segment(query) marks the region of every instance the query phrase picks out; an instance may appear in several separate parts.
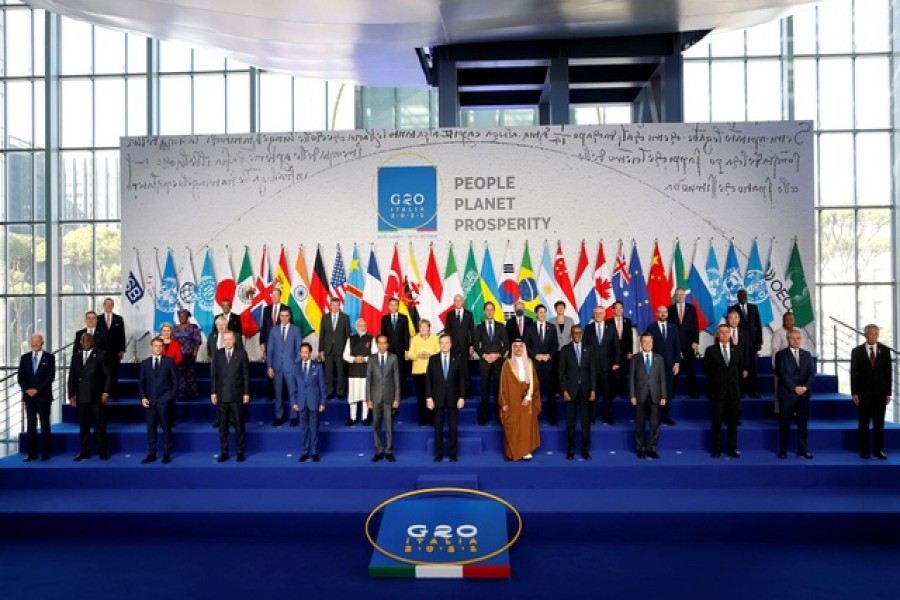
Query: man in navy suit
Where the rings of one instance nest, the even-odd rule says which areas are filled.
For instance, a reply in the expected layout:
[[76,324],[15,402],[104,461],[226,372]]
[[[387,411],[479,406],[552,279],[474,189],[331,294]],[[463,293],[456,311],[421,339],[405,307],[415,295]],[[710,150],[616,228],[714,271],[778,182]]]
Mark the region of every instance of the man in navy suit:
[[31,352],[22,354],[17,374],[18,384],[22,391],[26,412],[28,452],[25,463],[38,459],[38,444],[37,423],[39,417],[41,434],[41,461],[49,460],[51,452],[51,434],[50,411],[53,399],[52,386],[55,376],[55,357],[43,350],[44,340],[42,335],[36,334],[30,337]]
[[796,414],[798,438],[798,456],[808,459],[813,459],[807,448],[807,434],[810,405],[811,389],[815,375],[815,367],[811,354],[801,348],[802,334],[797,328],[788,333],[788,347],[777,352],[775,359],[775,373],[778,380],[777,392],[780,411],[778,458],[786,459],[788,439],[791,422]]
[[109,363],[111,380],[110,395],[117,398],[119,394],[118,390],[119,368],[127,346],[124,321],[121,315],[113,313],[115,303],[112,298],[108,297],[103,300],[103,313],[98,316],[97,327],[98,335],[95,339],[95,347],[104,352]]
[[615,334],[615,340],[618,345],[615,362],[610,369],[611,375],[610,384],[612,395],[620,394],[623,398],[628,393],[627,384],[627,371],[634,348],[633,341],[633,329],[631,320],[624,316],[624,305],[620,300],[613,303],[614,316],[606,321],[607,327],[612,327]]
[[154,462],[157,457],[157,430],[160,425],[163,430],[163,464],[170,464],[172,445],[171,436],[172,430],[168,412],[173,409],[180,379],[173,359],[163,355],[164,340],[160,337],[156,337],[151,340],[151,356],[142,361],[138,381],[138,391],[142,405],[146,410],[148,450],[147,456],[142,460],[142,464]]
[[878,342],[879,328],[873,324],[865,325],[864,331],[866,342],[852,350],[850,363],[851,391],[853,402],[858,406],[858,426],[857,439],[860,455],[864,459],[870,458],[870,451],[868,429],[871,421],[873,431],[871,450],[871,456],[884,460],[888,457],[884,452],[884,423],[886,407],[891,402],[892,386],[892,369],[891,350],[886,346]]
[[388,337],[389,344],[388,351],[398,357],[401,387],[403,387],[408,372],[406,355],[410,342],[410,330],[409,317],[399,312],[399,299],[391,298],[388,303],[388,313],[382,316],[379,333]]
[[525,306],[523,300],[517,300],[514,304],[514,314],[506,320],[507,337],[509,341],[517,337],[523,340],[527,338],[531,330],[535,325],[533,319],[525,315],[524,310]]
[[429,358],[425,373],[426,395],[426,406],[434,414],[435,450],[434,462],[441,462],[443,458],[443,421],[444,411],[447,410],[449,462],[457,462],[458,428],[458,413],[464,406],[465,381],[461,358],[452,352],[452,336],[444,332],[439,339],[440,352]]
[[[484,304],[484,320],[475,330],[475,347],[480,359],[479,363],[481,379],[481,399],[478,412],[478,425],[486,425],[491,415],[490,396],[498,399],[498,391],[503,361],[509,349],[509,344],[505,327],[494,320],[495,305],[489,301]],[[495,416],[500,424],[499,405],[495,405]]]
[[556,365],[559,348],[557,334],[557,329],[546,321],[547,307],[540,304],[535,308],[536,322],[525,332],[525,342],[528,354],[532,360],[538,376],[543,408],[546,414],[548,423],[553,426],[557,425],[556,392],[558,385],[558,373]]
[[[284,421],[286,403],[284,393],[285,385],[288,391],[288,399],[293,398],[295,389],[295,376],[299,355],[301,341],[301,333],[299,328],[291,322],[291,311],[283,305],[279,316],[280,324],[270,329],[267,345],[266,361],[268,377],[273,380],[274,387],[275,417],[273,427],[280,427]],[[291,427],[296,426],[298,422],[295,416],[291,421]]]
[[727,439],[726,454],[733,458],[740,458],[741,454],[737,449],[737,427],[740,416],[741,388],[740,382],[747,374],[745,367],[745,356],[740,347],[731,342],[731,329],[726,324],[720,324],[716,331],[716,342],[706,348],[703,363],[703,369],[707,379],[707,390],[711,405],[712,437],[712,448],[711,453],[714,459],[720,457],[722,452],[721,431],[723,420],[727,428]]
[[301,455],[298,462],[306,462],[311,457],[313,462],[319,462],[320,458],[317,450],[319,426],[319,414],[324,411],[327,394],[325,385],[324,368],[320,363],[312,360],[312,346],[308,343],[302,343],[300,347],[300,362],[294,376],[295,382],[293,396],[292,409],[299,417],[301,440]]
[[670,426],[676,424],[671,417],[670,409],[674,386],[674,378],[678,375],[680,367],[681,345],[679,331],[677,327],[668,322],[668,310],[666,306],[661,305],[656,309],[657,320],[649,326],[647,331],[653,338],[653,352],[662,357],[664,364],[664,371],[666,386],[667,402],[660,407],[660,422]]
[[[687,393],[692,398],[698,398],[695,367],[695,360],[699,345],[699,322],[696,308],[690,303],[686,302],[686,290],[678,287],[675,292],[675,302],[668,307],[669,321],[678,328],[681,347],[681,354],[679,362],[679,374],[687,377]],[[669,391],[670,398],[674,397],[675,387]],[[672,382],[677,384],[677,378]]]
[[249,362],[246,352],[241,348],[235,346],[236,334],[232,331],[226,331],[221,335],[225,346],[218,350],[213,358],[211,366],[211,403],[217,408],[217,417],[220,440],[220,453],[216,462],[226,462],[229,458],[229,422],[233,423],[236,433],[237,462],[244,462],[246,439],[242,411],[242,406],[250,402]]
[[454,297],[454,308],[448,312],[445,319],[444,332],[451,335],[453,341],[452,352],[463,360],[464,378],[466,383],[465,394],[467,398],[470,394],[469,360],[474,352],[474,344],[475,328],[473,314],[464,307],[464,297],[458,293]]
[[227,325],[227,330],[234,331],[237,337],[242,337],[242,325],[240,316],[232,312],[231,313],[232,303],[229,299],[223,299],[220,303],[223,312],[216,316],[216,320],[220,317],[225,318]]
[[[613,409],[613,399],[614,393],[611,393],[612,367],[618,363],[618,353],[621,346],[616,338],[616,330],[604,320],[606,309],[600,305],[593,308],[593,320],[583,327],[584,332],[583,337],[585,347],[595,349],[593,353],[596,366],[596,380],[594,388],[598,397],[603,394],[601,420],[607,424],[614,424]],[[597,402],[591,405],[591,424],[596,422],[598,409]]]
[[594,356],[598,349],[588,347],[582,343],[583,331],[579,325],[574,325],[571,330],[572,342],[561,349],[559,355],[559,383],[562,396],[566,403],[566,416],[567,460],[573,460],[575,448],[574,440],[576,413],[579,417],[581,430],[581,457],[585,460],[591,460],[590,450],[591,438],[590,421],[591,407],[596,401],[596,388],[595,390],[597,362]]
[[89,332],[81,336],[80,349],[73,352],[67,384],[70,405],[77,409],[80,429],[80,453],[74,458],[76,462],[88,459],[90,455],[90,431],[93,426],[97,451],[101,460],[105,461],[109,459],[106,436],[106,405],[110,397],[109,393],[111,382],[108,362],[103,352],[94,348],[94,338]]
[[[636,407],[636,426],[635,439],[638,458],[658,459],[659,407],[667,405],[667,391],[665,374],[666,366],[663,357],[654,351],[654,339],[650,333],[644,333],[640,339],[641,352],[632,356],[629,377],[629,392],[632,405]],[[645,440],[645,420],[649,412],[650,427],[649,438]]]
[[737,294],[738,303],[730,307],[728,311],[736,311],[739,316],[738,326],[746,338],[746,369],[748,373],[747,377],[742,380],[742,390],[749,394],[750,398],[759,398],[757,374],[758,353],[762,348],[763,343],[762,326],[757,306],[748,302],[748,292],[744,289],[740,289]]

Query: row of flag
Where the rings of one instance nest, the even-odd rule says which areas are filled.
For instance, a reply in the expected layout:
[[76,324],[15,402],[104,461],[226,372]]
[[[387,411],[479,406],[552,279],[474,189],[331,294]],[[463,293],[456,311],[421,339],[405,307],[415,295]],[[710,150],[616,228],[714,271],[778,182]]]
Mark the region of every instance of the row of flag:
[[784,263],[778,261],[777,243],[773,237],[764,269],[755,238],[742,271],[735,243],[730,242],[722,269],[711,242],[704,256],[699,240],[694,244],[692,260],[686,261],[678,240],[670,262],[665,262],[656,241],[648,271],[644,271],[636,243],[617,243],[614,255],[608,260],[603,241],[598,242],[592,267],[586,241],[582,241],[574,273],[571,277],[560,241],[554,251],[547,241],[535,270],[527,241],[517,270],[510,244],[506,248],[498,282],[489,246],[485,245],[479,266],[474,245],[470,243],[462,271],[458,267],[452,243],[441,272],[431,244],[422,278],[411,243],[402,266],[399,247],[395,244],[389,268],[383,277],[372,245],[364,270],[358,246],[354,245],[348,269],[339,246],[328,278],[320,246],[316,248],[311,273],[307,271],[305,249],[301,244],[291,266],[283,246],[273,269],[269,259],[270,250],[264,245],[258,269],[254,271],[249,248],[245,247],[238,276],[234,277],[229,258],[216,273],[211,249],[206,248],[199,279],[195,277],[192,254],[189,247],[178,271],[171,248],[166,252],[162,272],[156,255],[146,278],[136,248],[124,291],[123,309],[130,334],[137,339],[157,330],[163,322],[174,322],[178,309],[187,308],[204,333],[211,330],[220,304],[227,299],[241,319],[244,335],[249,338],[260,332],[262,312],[276,286],[282,290],[282,303],[289,305],[304,336],[317,332],[332,298],[337,298],[353,324],[360,316],[376,329],[392,298],[400,299],[400,311],[410,317],[411,334],[421,318],[428,318],[434,331],[440,331],[456,295],[462,295],[477,324],[483,319],[483,305],[489,300],[498,307],[497,319],[502,322],[513,315],[515,302],[522,300],[526,315],[533,317],[538,303],[546,305],[551,316],[557,300],[565,301],[567,314],[580,323],[590,322],[595,306],[604,307],[609,318],[615,301],[622,301],[627,315],[642,332],[654,321],[655,307],[672,303],[677,287],[686,290],[688,299],[697,309],[702,328],[712,333],[730,306],[736,303],[738,289],[746,288],[750,302],[758,306],[762,324],[779,328],[783,313],[793,310],[798,328],[814,321],[813,306],[796,238]]

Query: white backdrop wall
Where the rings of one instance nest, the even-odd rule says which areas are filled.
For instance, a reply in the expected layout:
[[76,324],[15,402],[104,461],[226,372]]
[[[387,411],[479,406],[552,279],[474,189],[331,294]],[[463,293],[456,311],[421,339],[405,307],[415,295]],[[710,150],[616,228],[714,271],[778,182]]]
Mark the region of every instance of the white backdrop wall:
[[150,271],[155,248],[173,247],[179,262],[185,245],[193,249],[197,273],[205,246],[214,249],[217,273],[229,259],[237,276],[245,244],[250,248],[255,270],[264,244],[269,246],[273,265],[283,244],[292,269],[299,243],[304,245],[310,273],[317,243],[321,244],[329,278],[338,242],[348,265],[354,242],[359,244],[363,264],[373,243],[384,279],[396,242],[404,254],[412,242],[420,273],[424,274],[429,242],[434,244],[441,273],[450,241],[461,273],[470,241],[475,243],[479,267],[486,242],[498,272],[509,242],[517,266],[527,239],[536,273],[545,240],[562,240],[570,273],[573,277],[582,238],[586,240],[592,269],[598,240],[603,240],[608,260],[613,258],[619,238],[626,240],[626,257],[634,239],[647,275],[654,242],[658,238],[668,273],[676,238],[680,239],[686,262],[690,262],[697,238],[704,259],[711,240],[722,267],[730,240],[734,238],[743,272],[753,237],[759,237],[763,263],[772,237],[776,238],[785,262],[792,238],[797,237],[810,289],[814,289],[813,139],[811,122],[791,122],[522,127],[493,129],[373,130],[299,133],[136,137],[121,140],[123,265],[130,265],[132,248],[138,249],[145,271]]

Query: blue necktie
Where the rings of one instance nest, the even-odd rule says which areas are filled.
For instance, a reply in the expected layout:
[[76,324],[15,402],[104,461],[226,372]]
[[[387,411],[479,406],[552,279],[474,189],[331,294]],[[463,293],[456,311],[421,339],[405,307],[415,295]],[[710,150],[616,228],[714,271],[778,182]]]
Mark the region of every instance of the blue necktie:
[[576,360],[578,365],[580,365],[581,361],[581,351],[580,344],[576,344],[575,346]]
[[645,355],[645,369],[647,374],[649,375],[651,370],[651,359],[649,355]]
[[33,372],[36,372],[38,367],[38,360],[37,353],[33,353],[33,360],[32,358],[33,366]]
[[443,373],[445,381],[447,379],[448,371],[448,357],[445,353],[445,355],[443,355]]
[[494,338],[493,337],[493,324],[494,323],[490,322],[488,324],[488,334],[490,339]]

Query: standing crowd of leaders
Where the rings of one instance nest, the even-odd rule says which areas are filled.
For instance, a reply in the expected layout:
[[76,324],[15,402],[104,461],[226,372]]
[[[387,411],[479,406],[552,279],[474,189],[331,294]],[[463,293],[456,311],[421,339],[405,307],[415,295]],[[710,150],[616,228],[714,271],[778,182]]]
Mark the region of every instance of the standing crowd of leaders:
[[[410,323],[393,298],[374,335],[363,318],[352,325],[335,298],[321,320],[318,353],[303,338],[277,286],[264,310],[260,339],[274,404],[274,426],[290,425],[300,428],[301,445],[300,462],[319,462],[319,417],[328,399],[347,398],[348,426],[373,425],[374,462],[395,462],[393,428],[407,373],[415,385],[418,425],[434,427],[434,462],[458,460],[458,417],[471,393],[470,361],[476,358],[482,384],[477,412],[479,426],[494,420],[503,427],[505,460],[530,461],[540,444],[538,417],[542,412],[550,425],[558,424],[557,401],[564,405],[567,459],[591,459],[591,425],[598,420],[614,425],[613,399],[626,397],[635,408],[635,448],[638,458],[657,459],[660,424],[675,425],[670,408],[678,384],[693,398],[698,397],[694,358],[699,355],[699,320],[683,289],[677,289],[672,305],[656,307],[656,320],[634,341],[634,327],[619,301],[613,305],[613,317],[605,318],[606,308],[596,307],[591,322],[577,324],[565,314],[565,302],[556,302],[551,319],[546,306],[537,306],[534,320],[526,316],[521,301],[504,325],[495,319],[496,306],[485,302],[483,321],[477,325],[458,294],[439,335],[426,318],[417,323],[418,334],[410,336]],[[711,456],[741,457],[737,439],[743,394],[759,398],[756,365],[763,339],[758,309],[747,301],[747,292],[742,289],[703,355],[711,422]],[[89,459],[93,448],[102,461],[109,458],[106,431],[106,404],[118,393],[118,371],[126,347],[125,324],[108,297],[100,314],[88,310],[84,327],[77,332],[66,388],[68,401],[77,411],[81,440],[76,461]],[[197,397],[197,383],[192,369],[203,340],[188,311],[181,310],[177,325],[165,324],[150,343],[150,356],[139,366],[138,393],[147,417],[147,454],[142,463],[157,461],[158,430],[162,430],[162,463],[172,462],[175,399]],[[220,446],[217,462],[230,460],[230,430],[234,428],[236,461],[246,461],[245,405],[250,401],[249,358],[243,346],[240,319],[225,300],[205,343],[211,366],[211,402],[215,407]],[[797,427],[797,456],[811,460],[807,439],[811,389],[815,376],[814,358],[802,345],[802,335],[788,312],[773,336],[774,412],[779,421],[778,458],[787,458],[790,425]],[[861,457],[885,459],[883,427],[892,384],[892,350],[878,342],[879,327],[867,324],[864,342],[851,353],[851,393],[859,415],[857,443]],[[30,338],[31,352],[22,355],[17,376],[27,413],[27,462],[51,457],[50,414],[55,366],[54,355],[43,350],[43,336]]]

